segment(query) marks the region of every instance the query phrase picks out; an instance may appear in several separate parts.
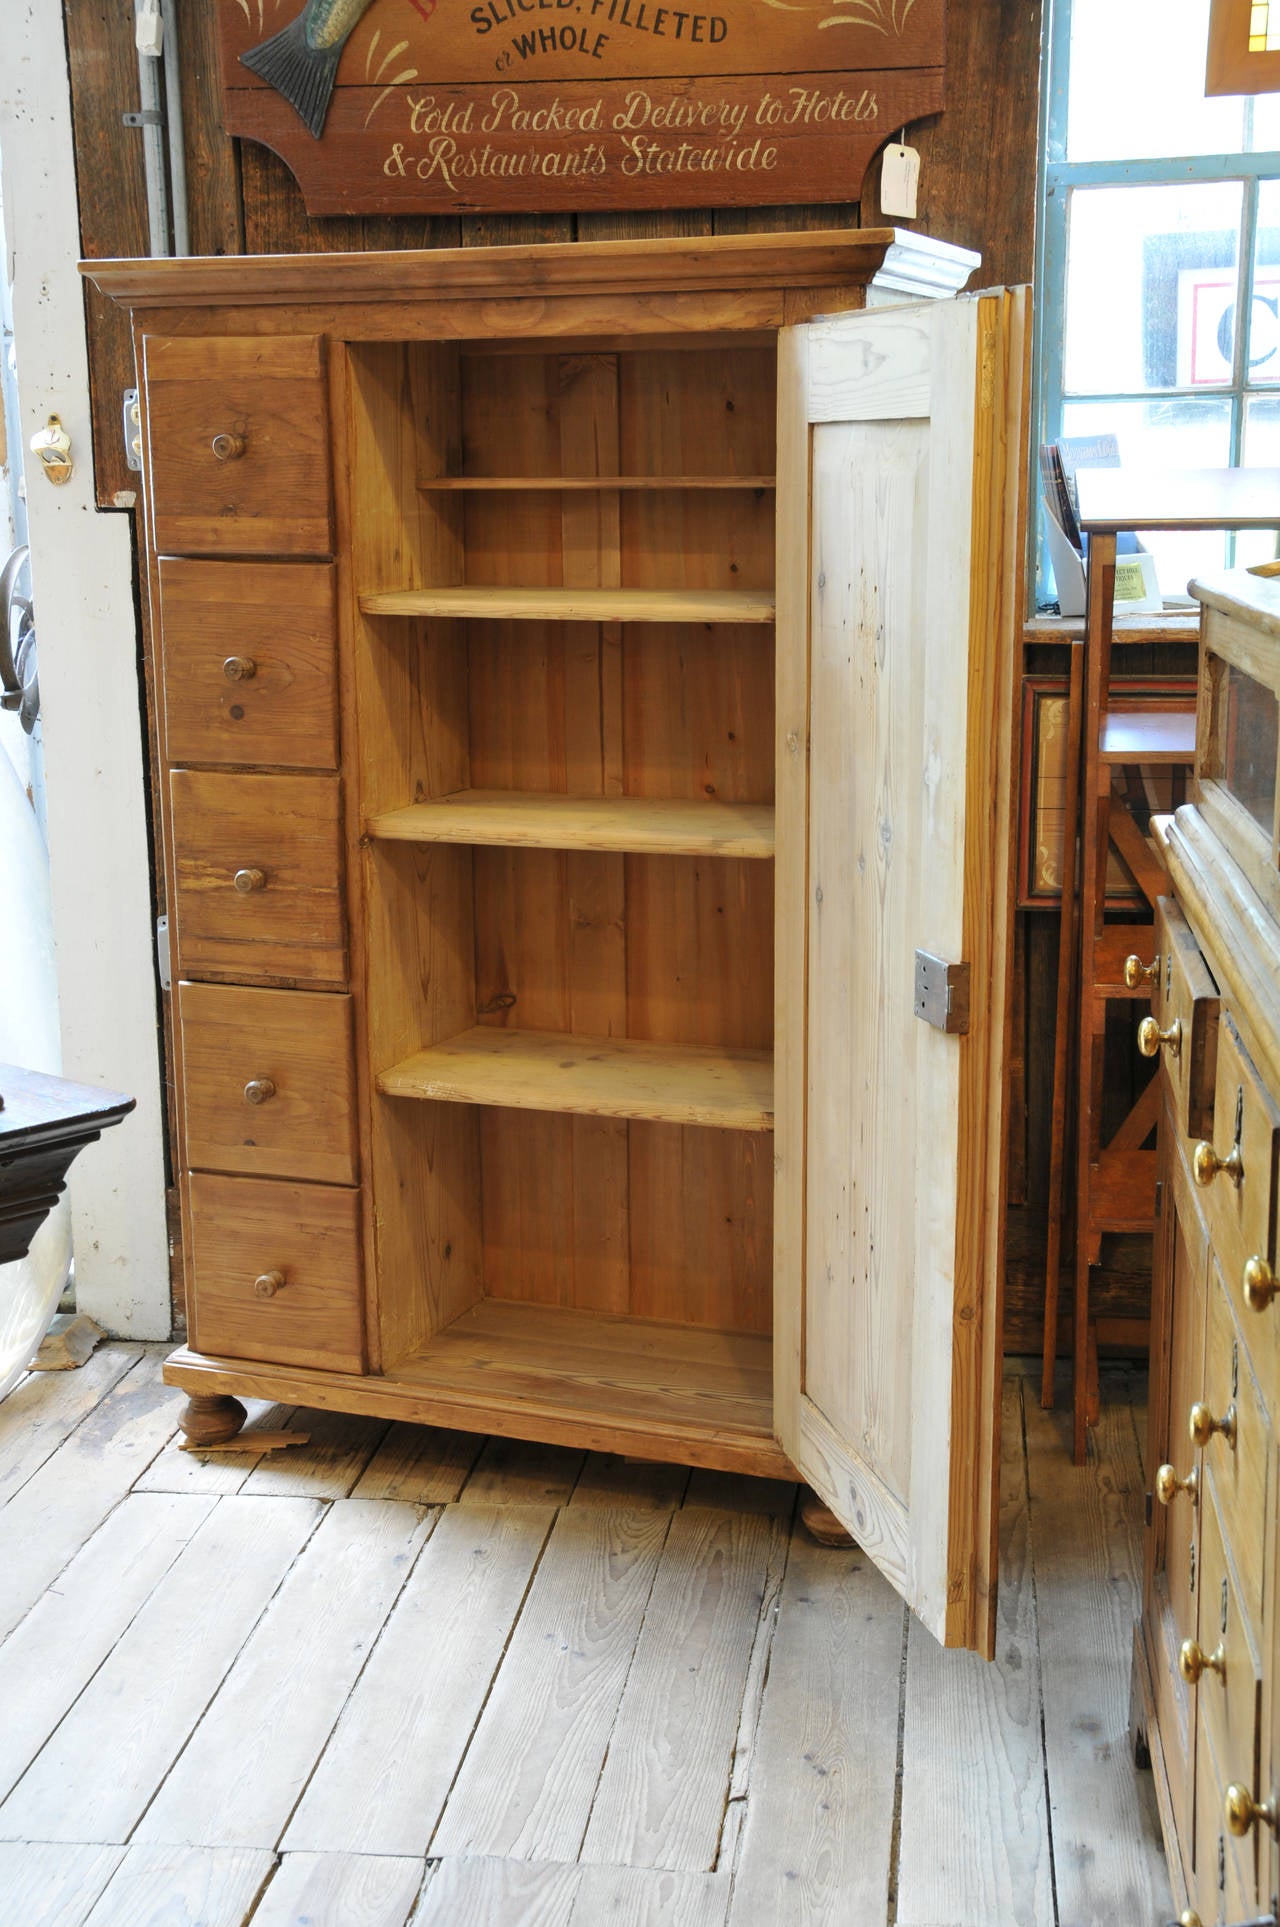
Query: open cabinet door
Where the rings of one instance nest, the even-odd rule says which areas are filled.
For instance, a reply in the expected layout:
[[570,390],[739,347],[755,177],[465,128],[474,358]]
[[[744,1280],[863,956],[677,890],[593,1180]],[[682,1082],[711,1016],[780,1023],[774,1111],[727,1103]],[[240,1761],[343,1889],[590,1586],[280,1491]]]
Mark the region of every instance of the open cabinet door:
[[1005,1105],[1009,1002],[1016,689],[1024,527],[1028,309],[1025,289],[823,319],[782,331],[779,366],[776,1239],[776,1430],[783,1448],[926,1625],[943,1643],[993,1651],[997,1546]]

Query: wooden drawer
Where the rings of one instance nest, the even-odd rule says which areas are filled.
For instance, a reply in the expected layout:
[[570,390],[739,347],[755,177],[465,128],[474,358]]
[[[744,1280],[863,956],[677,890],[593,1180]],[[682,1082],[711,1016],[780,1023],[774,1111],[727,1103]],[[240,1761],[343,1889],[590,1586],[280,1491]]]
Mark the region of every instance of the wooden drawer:
[[1212,1132],[1219,1011],[1218,990],[1188,923],[1172,898],[1158,900],[1154,935],[1155,951],[1160,960],[1158,980],[1153,986],[1152,1013],[1164,1034],[1177,1025],[1178,1049],[1165,1045],[1160,1055],[1168,1084],[1170,1107],[1181,1133],[1198,1137]]
[[1204,1927],[1245,1927],[1257,1917],[1257,1892],[1253,1875],[1251,1843],[1238,1841],[1226,1828],[1224,1813],[1224,1790],[1230,1779],[1218,1761],[1203,1729],[1198,1736],[1196,1766],[1195,1863],[1194,1887],[1197,1913]]
[[318,337],[273,335],[260,337],[146,337],[143,351],[147,425],[147,465],[153,545],[158,552],[222,555],[327,555],[332,547],[327,412],[322,340]]
[[1218,1836],[1225,1835],[1229,1885],[1233,1860],[1246,1907],[1239,1913],[1227,1912],[1227,1920],[1247,1919],[1257,1897],[1257,1827],[1241,1841],[1224,1828],[1225,1789],[1234,1782],[1251,1790],[1257,1786],[1261,1679],[1255,1628],[1240,1599],[1236,1577],[1226,1557],[1221,1521],[1211,1495],[1203,1508],[1203,1559],[1199,1643],[1205,1653],[1222,1652],[1222,1672],[1206,1668],[1196,1689],[1197,1755],[1208,1762],[1208,1773],[1197,1772],[1197,1805],[1213,1833],[1215,1867]]
[[174,853],[177,968],[182,977],[220,976],[241,979],[289,979],[346,986],[345,925],[342,896],[338,779],[326,776],[246,775],[176,769],[170,776]]
[[159,563],[163,650],[163,696],[168,760],[172,763],[252,764],[332,770],[338,766],[338,717],[333,568],[327,564],[229,563],[167,558]]
[[332,993],[261,989],[184,982],[177,992],[183,1055],[187,1163],[199,1169],[350,1185],[357,1179],[352,1052],[352,1015],[350,998]]
[[1246,1261],[1255,1256],[1274,1266],[1277,1156],[1280,1152],[1280,1116],[1248,1056],[1229,1014],[1224,1013],[1220,1021],[1212,1139],[1204,1138],[1193,1153],[1193,1168],[1202,1190],[1211,1238],[1228,1287],[1237,1303],[1242,1303],[1241,1282]]
[[1204,1465],[1239,1580],[1243,1604],[1254,1627],[1262,1625],[1268,1480],[1271,1466],[1272,1427],[1264,1397],[1255,1377],[1216,1258],[1211,1265],[1206,1350],[1205,1389],[1201,1416],[1219,1424],[1228,1419],[1231,1430],[1215,1429],[1204,1447]]
[[191,1251],[191,1282],[188,1309],[192,1349],[219,1356],[259,1360],[339,1371],[362,1372],[364,1359],[358,1191],[348,1189],[192,1173],[188,1178]]

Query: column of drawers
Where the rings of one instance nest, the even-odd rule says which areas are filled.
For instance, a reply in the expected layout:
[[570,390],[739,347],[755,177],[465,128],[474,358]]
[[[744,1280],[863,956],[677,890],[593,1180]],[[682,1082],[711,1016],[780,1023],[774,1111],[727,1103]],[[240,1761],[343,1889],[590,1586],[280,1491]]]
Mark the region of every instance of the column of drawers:
[[1154,933],[1159,966],[1148,1038],[1163,1055],[1162,1151],[1165,1233],[1156,1288],[1164,1327],[1167,1399],[1154,1398],[1153,1446],[1168,1459],[1155,1474],[1155,1496],[1168,1509],[1154,1521],[1144,1620],[1176,1840],[1195,1914],[1204,1924],[1247,1921],[1273,1909],[1278,1876],[1275,1823],[1277,1598],[1277,1399],[1280,1393],[1277,1317],[1266,1282],[1275,1267],[1280,1112],[1258,1074],[1225,1001],[1219,1004],[1210,932],[1203,952],[1174,902],[1162,900]]
[[142,346],[148,447],[148,505],[156,587],[169,898],[180,1067],[190,1345],[204,1354],[358,1372],[365,1366],[352,1030],[343,888],[335,596],[323,342],[314,338],[147,337]]

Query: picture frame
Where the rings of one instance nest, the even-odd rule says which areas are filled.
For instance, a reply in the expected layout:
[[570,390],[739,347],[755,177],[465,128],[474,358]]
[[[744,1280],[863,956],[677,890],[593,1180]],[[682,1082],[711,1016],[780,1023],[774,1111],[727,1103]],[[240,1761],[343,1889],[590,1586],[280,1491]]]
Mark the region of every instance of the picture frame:
[[[1060,905],[1067,768],[1066,736],[1068,681],[1066,675],[1028,675],[1023,678],[1022,725],[1022,781],[1019,811],[1018,906],[1021,910],[1057,909]],[[1195,713],[1196,678],[1132,677],[1112,681],[1111,711],[1162,710]],[[1117,783],[1131,806],[1144,816],[1174,807],[1185,798],[1190,772],[1167,767],[1138,770],[1116,769]],[[1109,851],[1106,908],[1120,910],[1145,900],[1116,851]]]
[[1256,9],[1252,0],[1211,0],[1207,47],[1205,90],[1207,96],[1246,94],[1280,91],[1280,49],[1250,51],[1250,41]]

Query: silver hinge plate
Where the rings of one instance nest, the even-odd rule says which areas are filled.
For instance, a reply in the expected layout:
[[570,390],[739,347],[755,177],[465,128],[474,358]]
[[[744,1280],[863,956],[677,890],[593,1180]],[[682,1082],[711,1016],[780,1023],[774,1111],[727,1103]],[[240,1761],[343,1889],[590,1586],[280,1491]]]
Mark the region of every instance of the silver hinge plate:
[[970,986],[971,972],[969,963],[951,963],[933,954],[918,950],[915,954],[915,980],[914,1013],[920,1020],[947,1034],[962,1035],[968,1033],[970,1017]]
[[142,467],[141,425],[139,391],[135,388],[123,390],[122,415],[122,429],[127,467],[134,471],[140,471]]
[[157,955],[160,986],[164,992],[172,989],[172,971],[170,945],[169,918],[163,914],[156,921]]

